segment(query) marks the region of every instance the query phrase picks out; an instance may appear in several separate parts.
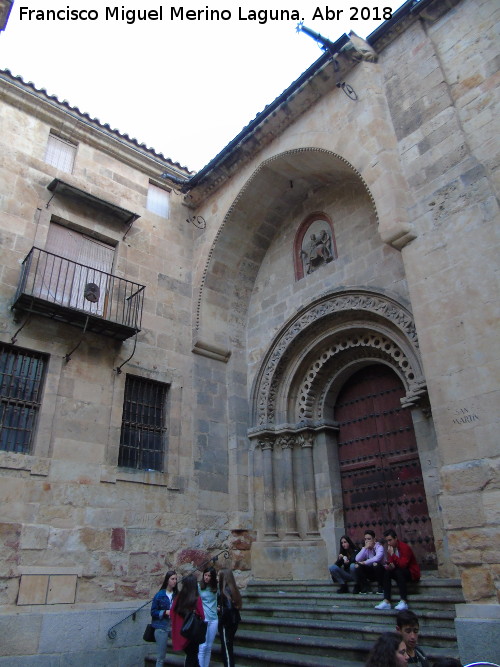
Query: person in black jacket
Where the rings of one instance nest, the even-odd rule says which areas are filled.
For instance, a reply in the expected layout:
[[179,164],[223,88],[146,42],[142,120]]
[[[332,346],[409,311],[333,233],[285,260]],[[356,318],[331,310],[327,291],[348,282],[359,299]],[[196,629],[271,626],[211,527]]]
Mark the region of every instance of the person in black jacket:
[[344,534],[340,539],[340,549],[338,558],[335,564],[329,567],[330,574],[333,581],[341,584],[336,593],[348,593],[348,582],[352,581],[356,581],[355,568],[356,570],[356,562],[355,557],[358,551],[351,539]]
[[221,644],[222,656],[224,667],[235,667],[233,647],[234,638],[240,621],[240,611],[242,607],[242,599],[236,584],[233,573],[230,569],[222,569],[219,573],[219,589],[218,598],[219,626],[218,626]]
[[396,630],[401,634],[406,645],[407,651],[409,657],[408,664],[416,665],[419,667],[430,667],[428,660],[422,650],[417,645],[420,630],[418,618],[415,613],[410,610],[403,610],[398,612],[396,619]]

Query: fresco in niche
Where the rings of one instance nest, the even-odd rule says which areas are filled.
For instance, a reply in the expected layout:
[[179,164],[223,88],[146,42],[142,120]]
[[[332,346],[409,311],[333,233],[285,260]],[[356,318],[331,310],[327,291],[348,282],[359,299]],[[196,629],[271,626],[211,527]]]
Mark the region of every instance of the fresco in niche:
[[300,254],[304,275],[309,275],[325,264],[331,262],[334,258],[331,228],[327,221],[319,219],[312,222],[308,228],[303,238]]

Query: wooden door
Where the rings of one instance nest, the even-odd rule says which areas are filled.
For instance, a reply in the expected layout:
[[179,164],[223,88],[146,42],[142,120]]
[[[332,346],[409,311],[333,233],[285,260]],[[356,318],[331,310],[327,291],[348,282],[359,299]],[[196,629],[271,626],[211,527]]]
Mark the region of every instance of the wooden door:
[[338,445],[346,532],[361,545],[364,531],[371,528],[380,539],[385,529],[394,528],[400,538],[411,545],[421,566],[427,569],[437,567],[433,535],[427,505],[416,441],[410,411],[401,407],[400,398],[404,396],[404,387],[395,373],[385,365],[374,365],[362,369],[349,379],[338,396],[335,413],[340,428]]
[[[46,261],[48,265],[44,273],[47,291],[51,294],[51,300],[61,304],[97,315],[103,315],[105,307],[109,276],[112,269],[114,253],[114,248],[109,245],[56,223],[50,223],[46,246],[46,250],[54,254],[47,257]],[[84,296],[85,285],[92,282],[99,287],[99,299],[95,302],[88,301]]]

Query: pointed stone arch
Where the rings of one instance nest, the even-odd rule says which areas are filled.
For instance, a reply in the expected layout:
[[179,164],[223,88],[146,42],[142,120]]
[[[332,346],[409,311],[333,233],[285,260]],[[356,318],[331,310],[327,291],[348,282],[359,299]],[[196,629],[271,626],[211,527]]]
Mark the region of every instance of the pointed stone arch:
[[283,152],[264,160],[245,183],[229,207],[208,251],[198,285],[193,329],[195,350],[202,352],[203,348],[219,349],[227,361],[229,355],[234,328],[244,328],[244,321],[254,282],[261,263],[278,228],[295,207],[307,198],[307,193],[323,186],[354,183],[363,190],[372,207],[377,225],[378,219],[374,199],[365,180],[359,171],[342,156],[327,149],[312,147],[302,147]]

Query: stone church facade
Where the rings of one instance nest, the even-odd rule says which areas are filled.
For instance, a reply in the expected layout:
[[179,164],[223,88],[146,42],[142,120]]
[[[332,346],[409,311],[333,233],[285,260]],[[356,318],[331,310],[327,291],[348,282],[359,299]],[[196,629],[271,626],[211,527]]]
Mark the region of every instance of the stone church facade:
[[[412,544],[424,566],[444,576],[461,576],[468,628],[478,616],[498,627],[500,524],[498,413],[498,54],[494,47],[500,11],[492,0],[407,3],[362,46],[354,36],[340,39],[197,174],[6,72],[1,73],[2,110],[0,329],[2,401],[0,456],[0,622],[7,646],[0,664],[34,664],[36,659],[66,653],[97,660],[120,648],[123,664],[136,664],[144,654],[140,627],[109,639],[107,629],[147,600],[170,566],[184,573],[224,550],[240,579],[324,579],[344,531],[359,541],[368,526],[379,534],[391,527]],[[81,636],[66,647],[64,627],[82,626]]]

